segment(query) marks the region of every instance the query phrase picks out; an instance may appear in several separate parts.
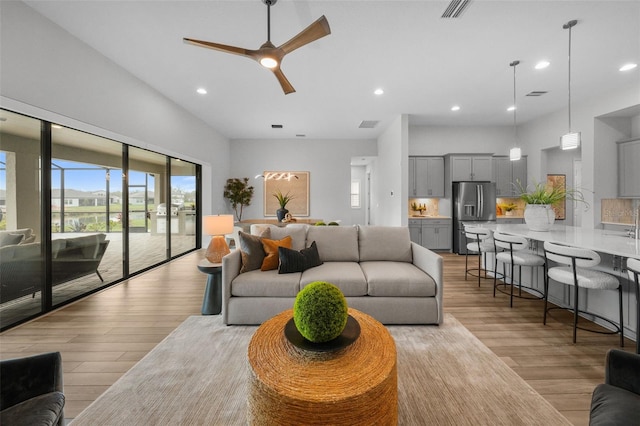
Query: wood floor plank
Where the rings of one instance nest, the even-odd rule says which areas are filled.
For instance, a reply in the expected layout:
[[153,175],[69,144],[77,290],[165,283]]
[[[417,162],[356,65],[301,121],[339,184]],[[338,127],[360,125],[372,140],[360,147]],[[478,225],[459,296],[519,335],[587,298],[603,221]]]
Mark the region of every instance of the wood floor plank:
[[[0,334],[0,357],[4,359],[32,354],[47,350],[62,351],[66,400],[65,413],[67,418],[73,418],[190,315],[199,315],[206,278],[196,267],[205,254],[201,251],[188,255],[30,322]],[[588,425],[589,405],[593,388],[604,379],[604,356],[607,350],[618,345],[618,337],[579,332],[577,345],[571,342],[570,314],[556,311],[546,326],[542,324],[542,301],[516,300],[510,309],[508,296],[500,293],[493,297],[493,280],[481,280],[481,286],[471,277],[464,279],[464,257],[441,252],[444,258],[444,311],[452,314],[498,356],[575,425]],[[627,340],[626,350],[632,351],[635,343]]]

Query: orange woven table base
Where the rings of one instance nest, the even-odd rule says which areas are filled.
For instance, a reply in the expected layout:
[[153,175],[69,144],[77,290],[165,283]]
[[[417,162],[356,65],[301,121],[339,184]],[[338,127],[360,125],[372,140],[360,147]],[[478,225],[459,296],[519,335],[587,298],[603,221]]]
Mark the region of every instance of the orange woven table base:
[[318,353],[301,350],[290,344],[284,335],[284,325],[292,318],[292,310],[285,311],[262,324],[251,339],[248,351],[250,370],[248,408],[248,424],[261,425],[281,425],[320,424],[344,425],[397,424],[398,415],[396,349],[394,340],[385,327],[370,316],[350,308],[348,313],[357,320],[361,328],[360,336],[352,345],[338,351]]

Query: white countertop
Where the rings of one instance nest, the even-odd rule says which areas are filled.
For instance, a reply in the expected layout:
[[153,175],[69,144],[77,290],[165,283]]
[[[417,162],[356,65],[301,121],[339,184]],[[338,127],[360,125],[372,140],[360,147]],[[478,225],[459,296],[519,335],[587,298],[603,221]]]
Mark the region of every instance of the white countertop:
[[640,258],[640,240],[630,238],[623,232],[598,229],[592,229],[561,225],[554,225],[550,231],[544,232],[530,231],[526,224],[483,224],[481,226],[502,232],[518,235],[536,241],[548,241],[567,244],[583,248],[587,248],[601,253],[605,253],[625,257]]

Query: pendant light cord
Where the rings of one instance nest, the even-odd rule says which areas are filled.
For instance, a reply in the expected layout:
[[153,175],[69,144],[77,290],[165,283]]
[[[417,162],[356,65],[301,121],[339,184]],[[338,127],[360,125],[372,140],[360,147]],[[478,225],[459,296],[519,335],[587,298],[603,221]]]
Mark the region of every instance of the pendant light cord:
[[568,48],[568,115],[569,133],[571,133],[571,127],[572,129],[571,122],[571,59],[572,31],[572,27],[577,24],[577,20],[572,20],[563,25],[563,29],[569,29]]
[[518,60],[513,61],[509,65],[513,67],[513,115],[514,137],[514,147],[517,147],[517,140],[518,136],[517,125],[517,118],[516,89],[516,69],[517,65],[521,62]]
[[270,42],[270,12],[271,2],[269,1],[266,2],[267,6],[267,41]]

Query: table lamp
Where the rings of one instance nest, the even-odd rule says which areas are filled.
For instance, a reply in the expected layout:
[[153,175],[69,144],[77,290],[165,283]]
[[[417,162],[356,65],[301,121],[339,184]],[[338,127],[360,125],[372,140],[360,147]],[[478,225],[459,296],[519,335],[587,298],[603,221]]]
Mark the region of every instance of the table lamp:
[[205,234],[213,236],[206,250],[205,256],[208,261],[212,263],[221,263],[224,256],[230,253],[230,251],[224,236],[233,232],[234,220],[233,215],[208,215],[203,217],[203,226]]

